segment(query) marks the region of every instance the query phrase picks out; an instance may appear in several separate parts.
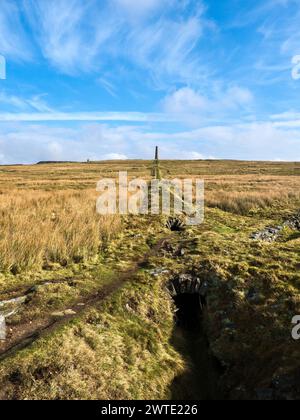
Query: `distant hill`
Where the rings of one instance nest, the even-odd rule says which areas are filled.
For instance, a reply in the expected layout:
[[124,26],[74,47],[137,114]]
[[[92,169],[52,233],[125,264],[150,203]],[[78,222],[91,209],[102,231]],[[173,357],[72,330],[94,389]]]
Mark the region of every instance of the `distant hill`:
[[37,165],[54,164],[70,164],[81,163],[83,162],[67,161],[41,161],[36,163]]

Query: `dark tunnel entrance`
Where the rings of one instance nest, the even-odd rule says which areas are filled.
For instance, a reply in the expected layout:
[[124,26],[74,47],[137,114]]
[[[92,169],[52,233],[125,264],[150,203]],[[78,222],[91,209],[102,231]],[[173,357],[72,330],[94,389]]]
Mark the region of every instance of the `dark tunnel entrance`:
[[218,384],[220,376],[220,368],[217,362],[211,353],[208,341],[205,332],[203,319],[206,308],[205,300],[201,297],[199,293],[179,293],[172,297],[176,306],[172,343],[178,352],[183,356],[187,367],[185,372],[181,375],[174,379],[172,386],[172,400],[198,400],[200,401],[221,399]]
[[201,329],[202,313],[202,309],[203,307],[200,295],[198,294],[180,294],[174,297],[174,301],[177,309],[176,316],[176,323],[178,327],[185,329],[188,331],[198,331]]

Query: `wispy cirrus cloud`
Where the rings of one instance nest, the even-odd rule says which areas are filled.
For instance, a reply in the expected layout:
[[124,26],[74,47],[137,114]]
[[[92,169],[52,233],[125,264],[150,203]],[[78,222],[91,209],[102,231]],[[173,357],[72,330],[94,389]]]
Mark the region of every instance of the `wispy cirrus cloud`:
[[184,21],[176,21],[168,19],[163,19],[144,27],[142,31],[140,28],[133,28],[126,41],[127,51],[132,61],[136,61],[138,65],[147,69],[151,72],[153,79],[158,86],[168,86],[172,80],[173,84],[180,83],[190,83],[197,84],[206,77],[208,69],[200,60],[198,55],[194,52],[197,45],[200,41],[204,30],[204,25],[199,15],[194,16],[190,16]]
[[21,11],[17,3],[10,0],[1,0],[0,11],[0,54],[10,59],[26,61],[32,59],[32,49],[27,35],[22,22]]
[[[4,91],[0,91],[0,110],[4,104],[5,109],[11,108],[13,112],[11,115],[14,115],[17,121],[20,112],[28,111],[29,112],[50,113],[54,113],[53,109],[49,106],[45,100],[44,101],[45,94],[40,94],[36,95],[26,98],[9,93],[3,90]],[[10,113],[6,113],[6,115],[10,115]],[[1,122],[1,116],[0,120]],[[1,110],[0,114],[1,115]]]
[[83,2],[80,0],[49,0],[45,1],[37,0],[25,0],[23,4],[25,15],[33,30],[34,37],[44,57],[57,69],[62,72],[69,74],[75,74],[79,72],[88,72],[95,68],[100,49],[116,30],[116,26],[110,25],[111,17],[105,14],[102,4],[96,1],[90,0]]
[[[177,120],[174,116],[161,113],[152,113],[130,112],[62,112],[53,111],[49,112],[30,112],[26,113],[22,112],[6,113],[0,113],[0,122],[16,122],[20,121],[27,122],[31,122],[68,121],[108,121],[115,122],[113,121],[134,122],[141,122],[145,123],[150,122],[173,122]],[[37,104],[33,102],[31,103],[36,108],[41,106],[39,103]],[[28,103],[27,101],[23,103],[25,107]],[[18,98],[11,98],[11,102],[16,99]],[[1,95],[0,100],[1,102]]]
[[117,56],[123,59],[125,64],[138,66],[149,72],[149,76],[157,84],[170,84],[178,82],[187,82],[201,78],[206,71],[198,56],[196,49],[205,30],[212,29],[213,25],[205,17],[205,9],[201,0],[196,3],[191,0],[179,2],[172,0],[147,0],[140,2],[129,0],[104,0],[100,2],[96,0],[46,0],[23,0],[23,10],[18,9],[18,13],[25,12],[22,16],[32,28],[32,41],[37,45],[43,56],[57,70],[66,74],[75,75],[79,73],[99,72],[105,68],[111,67],[111,61]]

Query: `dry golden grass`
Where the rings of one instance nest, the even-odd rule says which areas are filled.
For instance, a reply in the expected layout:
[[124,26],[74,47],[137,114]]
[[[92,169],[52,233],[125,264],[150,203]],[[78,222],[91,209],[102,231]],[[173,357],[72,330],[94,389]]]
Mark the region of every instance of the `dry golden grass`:
[[0,270],[11,270],[15,272],[28,268],[36,267],[40,268],[46,262],[57,262],[63,264],[73,261],[77,262],[96,255],[100,247],[114,235],[120,229],[120,220],[118,216],[103,217],[97,214],[95,209],[96,195],[94,191],[64,191],[52,192],[15,190],[2,193],[0,199],[0,227],[1,231],[0,242]]
[[[119,217],[102,217],[97,214],[95,208],[97,194],[95,190],[97,181],[103,177],[116,178],[120,170],[129,172],[129,177],[150,179],[152,162],[147,161],[126,161],[83,164],[58,164],[0,167],[0,227],[1,231],[0,242],[0,271],[11,270],[15,272],[33,267],[40,267],[46,262],[67,263],[74,260],[78,261],[96,255],[100,246],[119,230],[121,221]],[[282,205],[287,207],[300,201],[300,164],[293,163],[241,162],[219,161],[164,161],[160,163],[163,178],[201,178],[205,180],[205,204],[209,207],[214,207],[238,214],[246,215],[253,210]]]
[[206,195],[206,200],[205,202],[208,207],[220,208],[222,210],[242,215],[247,215],[251,211],[263,209],[276,205],[281,206],[289,205],[294,201],[300,199],[300,195],[299,192],[287,191],[282,192],[280,191],[272,190],[268,192],[260,191],[255,192],[251,191],[233,192],[217,191],[211,192]]
[[225,211],[243,215],[247,215],[251,211],[268,208],[272,206],[281,207],[288,207],[294,203],[299,202],[300,198],[300,177],[292,176],[250,176],[241,175],[239,176],[209,177],[206,182],[206,187],[205,202],[206,206],[218,208]]

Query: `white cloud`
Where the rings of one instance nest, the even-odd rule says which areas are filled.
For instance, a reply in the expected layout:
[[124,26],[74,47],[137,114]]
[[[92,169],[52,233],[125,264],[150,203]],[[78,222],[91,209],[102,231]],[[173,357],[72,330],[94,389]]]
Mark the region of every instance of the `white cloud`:
[[232,86],[226,91],[224,95],[221,99],[221,103],[223,106],[232,107],[247,106],[253,102],[254,98],[252,93],[249,89],[238,86]]
[[186,114],[204,111],[207,111],[207,107],[209,106],[209,101],[199,93],[188,87],[179,89],[172,94],[166,97],[163,102],[163,108],[167,113]]
[[85,161],[86,159],[97,160],[135,158],[142,158],[153,159],[155,145],[159,146],[161,159],[206,159],[215,158],[255,160],[286,160],[295,161],[300,160],[300,129],[278,127],[272,122],[261,122],[261,123],[209,126],[187,131],[178,131],[174,133],[168,133],[160,131],[155,132],[146,126],[123,126],[113,127],[102,124],[84,124],[72,129],[61,128],[50,125],[21,123],[15,124],[3,123],[0,127],[0,154],[2,158],[2,163],[28,163],[43,160],[68,160]]
[[205,120],[211,118],[216,119],[216,114],[220,119],[235,110],[244,110],[249,111],[254,101],[254,97],[249,89],[237,86],[232,86],[223,90],[219,89],[210,93],[210,96],[205,96],[193,89],[186,87],[180,89],[167,96],[162,103],[163,110],[168,114],[172,115],[172,114],[176,115],[178,119],[188,122],[194,125],[199,124]]
[[212,159],[216,159],[212,156],[206,156],[198,152],[192,151],[190,152],[183,152],[181,158],[185,160],[201,160]]
[[289,120],[300,119],[300,113],[295,111],[287,111],[279,114],[275,114],[270,117],[272,121],[273,120]]
[[102,156],[102,160],[125,160],[129,158],[127,156],[123,154],[113,153],[110,153],[106,154]]

